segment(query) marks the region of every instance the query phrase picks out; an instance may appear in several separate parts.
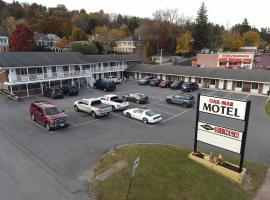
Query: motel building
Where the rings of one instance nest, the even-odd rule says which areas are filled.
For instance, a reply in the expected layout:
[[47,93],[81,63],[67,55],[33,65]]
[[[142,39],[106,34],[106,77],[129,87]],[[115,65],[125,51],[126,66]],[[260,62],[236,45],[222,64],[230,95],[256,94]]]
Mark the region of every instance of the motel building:
[[83,55],[79,53],[70,52],[66,53],[48,52],[6,52],[4,53],[0,53],[0,89],[6,89],[10,92],[20,97],[27,97],[35,95],[43,94],[44,87],[45,88],[57,86],[61,87],[64,85],[77,85],[79,88],[84,87],[93,86],[96,80],[105,78],[109,76],[115,76],[121,79],[124,71],[131,65],[135,63],[142,63],[143,59],[132,55]]
[[164,65],[158,65],[136,64],[126,70],[125,75],[130,79],[140,79],[148,75],[152,75],[156,78],[164,80],[182,80],[185,82],[194,82],[198,83],[199,87],[204,88],[209,88],[213,89],[230,91],[250,93],[251,94],[255,94],[268,95],[270,90],[270,70],[265,70],[255,69],[251,70],[247,69],[235,69],[213,68],[208,68],[184,66]]

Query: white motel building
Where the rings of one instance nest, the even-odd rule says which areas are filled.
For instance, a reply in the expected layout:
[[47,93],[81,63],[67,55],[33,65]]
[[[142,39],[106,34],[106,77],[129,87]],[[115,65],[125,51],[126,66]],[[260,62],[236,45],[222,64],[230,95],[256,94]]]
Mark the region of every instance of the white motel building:
[[49,87],[67,85],[76,85],[79,87],[93,86],[95,80],[105,78],[111,75],[121,78],[129,65],[142,62],[144,60],[139,57],[131,55],[83,55],[79,53],[41,52],[6,52],[4,53],[0,53],[0,88],[7,89],[14,94],[21,97],[27,97],[40,94],[43,94],[43,89]]

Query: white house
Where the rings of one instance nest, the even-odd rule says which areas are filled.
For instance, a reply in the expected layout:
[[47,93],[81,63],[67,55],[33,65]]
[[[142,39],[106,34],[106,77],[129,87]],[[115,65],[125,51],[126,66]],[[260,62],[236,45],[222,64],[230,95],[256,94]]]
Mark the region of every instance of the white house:
[[8,35],[4,33],[0,33],[0,52],[7,52],[9,48],[9,40]]
[[126,53],[131,54],[135,53],[135,51],[141,50],[143,49],[143,45],[141,41],[138,40],[131,36],[130,36],[116,42],[117,46],[115,47],[114,48],[114,52],[119,53]]

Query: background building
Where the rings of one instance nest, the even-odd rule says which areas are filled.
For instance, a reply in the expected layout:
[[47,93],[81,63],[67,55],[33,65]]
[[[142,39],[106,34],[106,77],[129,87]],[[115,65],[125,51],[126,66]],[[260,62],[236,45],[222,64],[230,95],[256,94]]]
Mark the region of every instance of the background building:
[[9,41],[8,34],[4,33],[0,33],[0,52],[7,52],[9,49]]
[[54,34],[47,34],[39,33],[35,32],[34,38],[37,46],[40,47],[45,48],[43,49],[48,49],[52,51],[57,51],[61,50],[55,45],[61,40],[61,38]]
[[114,52],[117,53],[134,54],[138,51],[142,51],[143,50],[143,46],[142,42],[135,38],[131,36],[129,37],[127,37],[119,41],[116,41],[117,46],[115,47],[114,48]]

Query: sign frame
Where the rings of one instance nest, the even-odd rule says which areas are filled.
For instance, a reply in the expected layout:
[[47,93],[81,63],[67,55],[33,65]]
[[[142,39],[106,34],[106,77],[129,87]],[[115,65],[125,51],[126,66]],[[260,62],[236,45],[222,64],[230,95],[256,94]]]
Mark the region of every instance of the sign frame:
[[[245,114],[244,115],[244,119],[245,120],[232,118],[220,115],[217,116],[222,117],[229,118],[235,120],[239,120],[244,121],[244,130],[238,132],[242,132],[242,139],[241,143],[240,154],[239,173],[243,172],[242,171],[245,153],[246,143],[248,129],[250,112],[251,105],[251,101],[242,101],[240,99],[239,102],[246,102]],[[200,117],[200,113],[203,111],[200,111],[200,107],[201,95],[202,94],[198,93],[197,103],[196,114],[195,130],[194,143],[194,147],[193,151],[196,152],[197,152],[198,140],[197,141],[198,135],[198,126]],[[204,96],[223,99],[225,98],[219,97],[210,96],[206,95],[202,95]],[[217,115],[213,113],[204,112],[202,113],[213,115]],[[226,100],[230,100],[237,101],[239,100],[228,99]],[[220,148],[224,149],[224,148],[215,146],[218,148]],[[226,150],[230,151],[231,150],[225,149]],[[209,122],[204,122],[207,123]],[[217,126],[219,125],[214,125]],[[230,129],[233,130],[235,129]],[[207,144],[210,145],[212,144]]]

